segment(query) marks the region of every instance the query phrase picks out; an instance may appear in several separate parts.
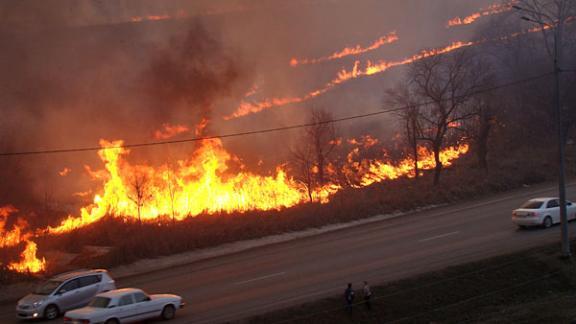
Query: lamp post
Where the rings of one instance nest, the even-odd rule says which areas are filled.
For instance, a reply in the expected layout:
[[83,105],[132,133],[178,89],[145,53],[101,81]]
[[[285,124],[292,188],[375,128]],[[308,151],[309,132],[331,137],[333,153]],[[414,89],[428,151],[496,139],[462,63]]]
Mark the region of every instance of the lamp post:
[[[514,9],[527,12],[532,14],[536,17],[541,17],[538,20],[523,16],[522,19],[531,22],[539,24],[544,28],[553,30],[554,43],[553,50],[554,72],[554,103],[556,115],[556,123],[558,139],[558,175],[559,203],[561,223],[561,256],[568,259],[571,255],[568,233],[567,211],[566,204],[565,165],[565,145],[564,141],[565,137],[562,116],[560,89],[561,85],[560,78],[560,74],[562,71],[560,67],[562,34],[561,36],[563,22],[561,16],[557,21],[545,14],[517,6],[513,6]],[[553,23],[547,23],[542,19],[545,18]]]

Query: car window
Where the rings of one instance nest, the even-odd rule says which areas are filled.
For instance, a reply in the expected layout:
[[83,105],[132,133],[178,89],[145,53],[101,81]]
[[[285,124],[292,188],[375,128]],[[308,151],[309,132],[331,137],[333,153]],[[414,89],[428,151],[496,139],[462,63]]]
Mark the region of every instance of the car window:
[[106,297],[105,297],[98,296],[94,297],[88,306],[96,308],[106,308],[109,306],[111,299]]
[[519,208],[524,209],[539,209],[543,204],[543,202],[541,201],[533,201],[531,200],[526,202]]
[[550,200],[547,205],[547,208],[552,208],[559,207],[559,203],[558,200]]
[[50,280],[46,282],[37,287],[34,291],[34,294],[41,295],[47,295],[51,294],[54,290],[62,284],[62,281],[52,280]]
[[80,280],[80,286],[83,287],[99,283],[101,279],[101,276],[99,275],[89,275],[91,276],[87,276],[79,278]]
[[141,292],[138,292],[134,294],[134,299],[136,303],[147,301],[151,300],[150,299],[145,293]]
[[61,293],[63,293],[74,290],[78,288],[79,288],[79,279],[73,279],[64,284],[59,290],[58,292]]
[[118,305],[119,306],[124,306],[129,305],[134,303],[133,300],[132,294],[128,294],[121,297],[119,302]]

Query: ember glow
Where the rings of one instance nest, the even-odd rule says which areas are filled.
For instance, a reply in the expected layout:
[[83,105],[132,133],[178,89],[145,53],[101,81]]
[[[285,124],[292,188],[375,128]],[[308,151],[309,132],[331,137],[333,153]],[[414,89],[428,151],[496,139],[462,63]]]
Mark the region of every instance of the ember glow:
[[447,22],[446,27],[452,27],[464,25],[468,25],[473,23],[480,18],[493,15],[498,14],[512,10],[512,6],[518,2],[513,0],[512,2],[504,4],[497,3],[491,5],[487,8],[475,13],[465,17],[456,17],[451,19]]
[[393,43],[399,40],[396,32],[392,32],[387,35],[381,37],[368,46],[363,48],[360,44],[353,47],[347,47],[328,56],[312,59],[302,59],[292,58],[289,64],[293,67],[300,65],[321,63],[322,62],[334,60],[342,58],[349,56],[358,55],[372,51],[377,49],[384,45],[388,44]]

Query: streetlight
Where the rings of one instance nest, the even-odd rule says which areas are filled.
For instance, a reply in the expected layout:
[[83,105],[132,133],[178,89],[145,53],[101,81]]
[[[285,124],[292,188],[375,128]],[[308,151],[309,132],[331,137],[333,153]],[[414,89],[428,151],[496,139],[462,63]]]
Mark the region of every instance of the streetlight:
[[[562,114],[560,92],[560,72],[562,72],[560,65],[561,52],[560,52],[562,39],[560,35],[563,21],[560,16],[557,22],[548,15],[538,12],[520,7],[515,5],[513,8],[520,11],[524,11],[540,17],[539,21],[522,15],[521,19],[539,24],[553,30],[554,42],[553,54],[554,66],[554,79],[555,84],[554,95],[554,102],[556,113],[556,124],[558,131],[558,174],[559,198],[561,225],[562,257],[569,258],[571,255],[568,233],[568,228],[566,202],[565,167],[564,127],[562,125]],[[545,18],[552,22],[552,24],[546,22],[542,19]]]

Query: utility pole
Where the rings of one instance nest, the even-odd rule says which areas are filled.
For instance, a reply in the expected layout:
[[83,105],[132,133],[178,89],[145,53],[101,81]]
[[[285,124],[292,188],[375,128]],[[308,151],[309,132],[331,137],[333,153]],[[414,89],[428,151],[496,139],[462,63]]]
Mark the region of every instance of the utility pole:
[[[565,129],[562,118],[561,87],[560,73],[562,72],[561,67],[562,31],[564,22],[564,16],[562,12],[559,12],[558,19],[554,19],[546,14],[517,6],[513,6],[514,9],[527,12],[538,18],[536,19],[523,16],[522,19],[531,22],[539,24],[543,29],[551,29],[553,32],[554,44],[553,48],[554,88],[554,104],[558,141],[557,155],[558,161],[558,182],[559,202],[561,225],[561,257],[566,258],[571,257],[571,252],[569,239],[566,200],[565,161]],[[545,17],[550,23],[543,21]]]

